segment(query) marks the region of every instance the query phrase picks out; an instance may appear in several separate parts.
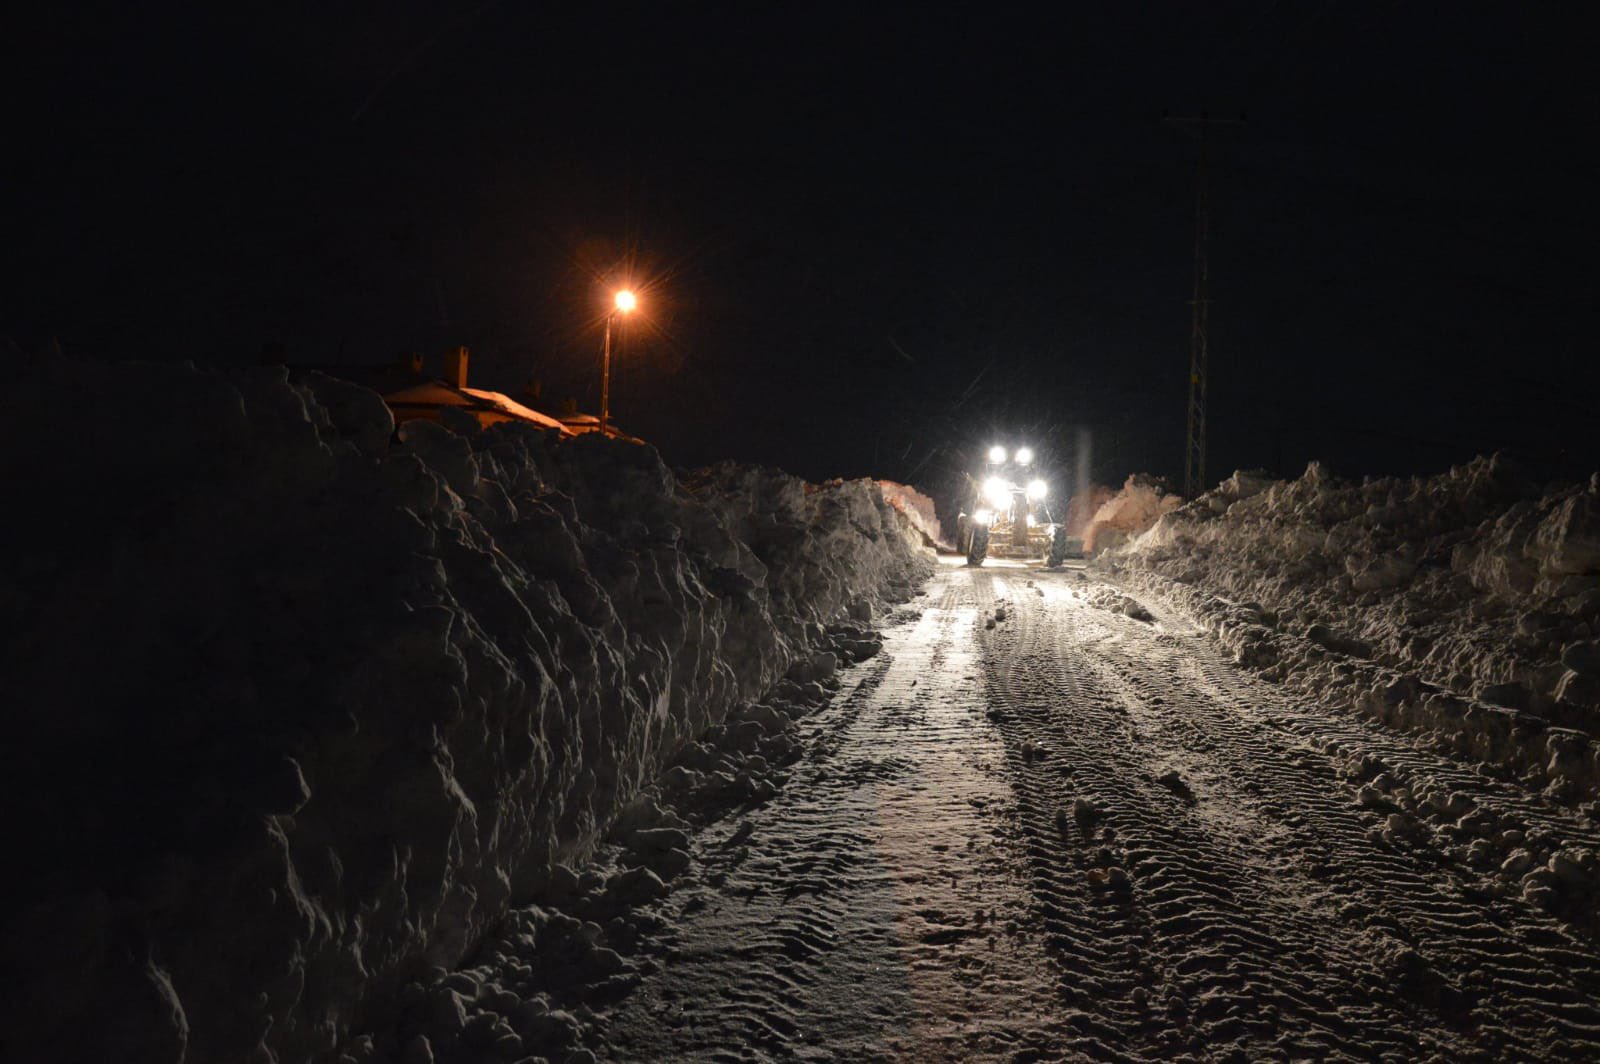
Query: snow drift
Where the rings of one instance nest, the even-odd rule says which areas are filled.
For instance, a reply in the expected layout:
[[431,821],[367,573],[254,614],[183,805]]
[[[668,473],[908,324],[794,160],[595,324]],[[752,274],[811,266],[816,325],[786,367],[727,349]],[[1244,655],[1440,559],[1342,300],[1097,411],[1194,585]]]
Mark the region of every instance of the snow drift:
[[944,536],[941,524],[936,512],[936,505],[930,497],[907,486],[881,479],[878,483],[886,501],[905,516],[930,547],[951,547],[950,543]]
[[1600,474],[1584,485],[1534,485],[1510,462],[1498,456],[1474,461],[1436,477],[1340,481],[1313,463],[1297,481],[1279,482],[1258,473],[1236,473],[1215,490],[1163,517],[1113,562],[1205,617],[1244,663],[1305,693],[1340,697],[1386,721],[1429,733],[1455,752],[1518,770],[1567,798],[1594,797],[1600,783],[1600,520]]
[[1182,497],[1167,493],[1162,480],[1143,474],[1129,475],[1122,489],[1107,496],[1093,511],[1082,532],[1085,550],[1092,554],[1115,548],[1148,529],[1163,515],[1183,504]]
[[6,910],[4,1055],[21,1060],[302,1061],[330,1049],[396,988],[432,966],[454,966],[514,903],[542,890],[558,862],[580,862],[630,799],[688,741],[769,689],[824,640],[828,624],[909,595],[931,570],[918,534],[872,480],[810,485],[776,471],[719,466],[678,483],[651,448],[590,436],[568,441],[513,423],[461,434],[433,422],[395,426],[375,394],[317,374],[295,384],[278,368],[226,375],[173,366],[101,366],[54,362],[17,385],[31,400],[6,418],[6,480],[18,504],[10,569],[0,589],[0,698],[10,718],[5,760],[13,897]]

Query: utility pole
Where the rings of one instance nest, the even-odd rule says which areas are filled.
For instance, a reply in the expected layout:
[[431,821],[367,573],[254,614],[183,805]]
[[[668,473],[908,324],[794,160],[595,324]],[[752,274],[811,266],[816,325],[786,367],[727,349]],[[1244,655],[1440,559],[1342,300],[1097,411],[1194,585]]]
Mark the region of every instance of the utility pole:
[[609,382],[611,361],[612,333],[613,322],[619,314],[629,314],[637,308],[637,296],[632,290],[625,288],[615,291],[613,298],[613,308],[606,314],[603,347],[601,407],[599,419],[599,432],[602,438],[606,436],[609,420]]
[[604,330],[601,401],[599,419],[599,434],[604,439],[609,419],[609,384],[611,357],[611,333],[615,312],[611,312],[606,315]]
[[1213,119],[1203,110],[1197,117],[1163,116],[1163,122],[1196,128],[1198,138],[1198,155],[1196,173],[1196,200],[1191,342],[1184,482],[1184,495],[1191,499],[1203,492],[1205,485],[1209,310],[1210,306],[1208,254],[1209,232],[1209,204],[1207,138],[1208,127],[1215,124],[1244,125],[1243,114],[1237,119]]

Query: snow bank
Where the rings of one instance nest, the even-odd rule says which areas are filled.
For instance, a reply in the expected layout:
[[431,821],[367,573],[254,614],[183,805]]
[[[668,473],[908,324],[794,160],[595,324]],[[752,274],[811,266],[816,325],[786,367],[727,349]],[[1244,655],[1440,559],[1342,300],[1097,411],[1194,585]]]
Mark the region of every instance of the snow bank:
[[1113,561],[1187,604],[1221,634],[1242,662],[1305,693],[1341,697],[1384,720],[1433,734],[1444,747],[1527,774],[1567,798],[1595,796],[1600,786],[1600,590],[1600,474],[1583,485],[1536,486],[1498,455],[1428,478],[1339,481],[1313,463],[1297,481],[1276,482],[1260,474],[1237,473],[1207,495],[1165,516]]
[[913,488],[890,481],[880,480],[879,485],[886,500],[904,515],[930,546],[952,546],[944,537],[941,523],[937,515],[934,500]]
[[587,1061],[603,1030],[605,1006],[630,994],[657,962],[642,945],[673,926],[658,907],[696,862],[690,832],[738,808],[771,800],[788,780],[791,767],[812,749],[800,722],[828,703],[840,686],[838,662],[857,662],[880,651],[883,637],[861,622],[841,621],[829,626],[830,647],[797,664],[760,701],[744,703],[679,751],[657,781],[622,811],[592,862],[581,870],[557,863],[535,904],[515,906],[457,971],[436,967],[403,985],[383,1024],[342,1043],[333,1058],[340,1064],[375,1064],[379,1062],[516,1060]]
[[1164,485],[1159,479],[1143,474],[1134,474],[1129,476],[1123,487],[1100,505],[1094,512],[1083,532],[1085,550],[1091,554],[1114,548],[1150,528],[1160,517],[1181,505],[1183,500],[1178,496],[1167,493]]
[[766,691],[828,638],[827,627],[909,595],[932,567],[916,531],[871,480],[809,485],[776,471],[720,466],[679,484],[650,448],[588,435],[570,442],[519,424],[459,435],[434,422],[395,427],[375,394],[323,376],[292,384],[280,368],[225,375],[172,366],[95,366],[55,362],[14,385],[30,400],[5,419],[4,461],[14,507],[12,563],[0,590],[0,703],[7,707],[8,842],[15,899],[6,909],[4,1026],[9,1054],[25,1060],[303,1061],[329,1049],[399,987],[432,967],[456,965],[514,903],[544,889],[557,863],[580,863],[630,799],[686,743]]

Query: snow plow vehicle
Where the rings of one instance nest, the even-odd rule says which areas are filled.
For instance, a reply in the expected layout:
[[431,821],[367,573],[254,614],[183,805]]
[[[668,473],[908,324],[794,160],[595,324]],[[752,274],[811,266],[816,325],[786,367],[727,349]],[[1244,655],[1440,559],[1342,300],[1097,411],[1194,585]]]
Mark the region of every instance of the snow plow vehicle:
[[1032,476],[1033,452],[1024,446],[1009,454],[1004,447],[990,447],[983,478],[968,476],[969,491],[958,519],[958,547],[966,556],[968,566],[981,566],[987,556],[1041,561],[1053,568],[1061,565],[1068,557],[1082,557],[1082,542],[1068,536],[1066,526],[1054,520],[1048,503],[1049,486],[1045,480]]

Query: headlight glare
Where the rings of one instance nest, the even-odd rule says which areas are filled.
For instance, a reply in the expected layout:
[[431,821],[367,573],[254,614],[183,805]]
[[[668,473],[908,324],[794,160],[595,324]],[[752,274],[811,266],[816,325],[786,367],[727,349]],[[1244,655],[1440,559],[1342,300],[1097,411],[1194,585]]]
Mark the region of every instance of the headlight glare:
[[1026,491],[1028,498],[1035,501],[1045,499],[1048,494],[1048,486],[1045,481],[1036,479],[1028,483]]
[[1016,462],[1021,465],[1029,465],[1033,460],[1034,454],[1031,448],[1025,446],[1018,449],[1015,453],[1014,457]]
[[1005,509],[1010,506],[1011,496],[1011,488],[1009,483],[1000,477],[990,477],[983,486],[983,498],[997,510]]
[[1007,457],[1007,453],[1004,447],[996,445],[991,447],[988,451],[987,455],[989,463],[997,465],[1005,463]]

